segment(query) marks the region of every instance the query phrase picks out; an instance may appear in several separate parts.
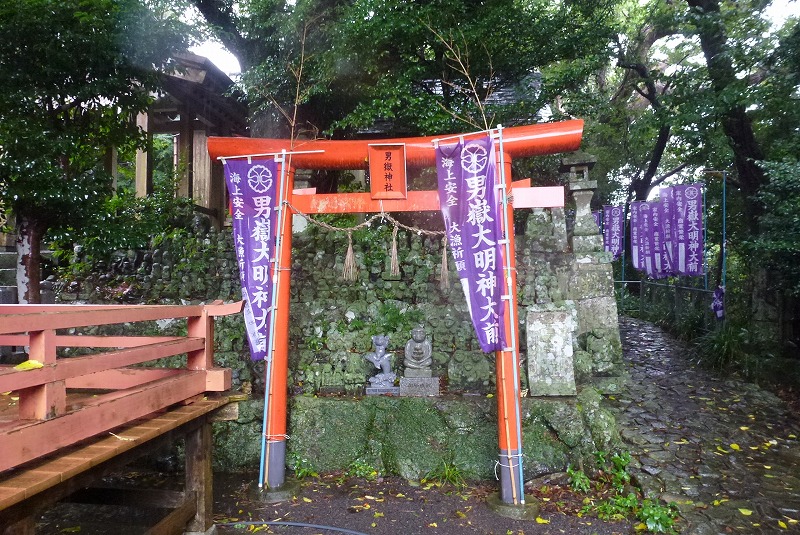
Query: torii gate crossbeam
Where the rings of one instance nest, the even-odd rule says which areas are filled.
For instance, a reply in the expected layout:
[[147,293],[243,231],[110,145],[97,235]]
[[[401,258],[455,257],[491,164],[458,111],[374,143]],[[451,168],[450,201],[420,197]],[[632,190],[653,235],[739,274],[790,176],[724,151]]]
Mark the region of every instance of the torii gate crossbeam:
[[[305,213],[335,213],[423,210],[439,210],[438,193],[409,191],[407,200],[370,201],[369,194],[298,195],[293,190],[294,170],[299,169],[327,169],[350,170],[368,168],[369,145],[386,143],[405,145],[407,167],[435,166],[435,137],[398,138],[387,140],[295,140],[260,138],[235,138],[211,137],[208,141],[208,151],[213,160],[237,157],[296,152],[282,165],[287,165],[282,198]],[[279,306],[276,311],[271,381],[266,385],[269,411],[264,432],[271,442],[267,457],[268,470],[263,485],[276,490],[285,484],[286,403],[287,399],[290,278],[281,275],[290,272],[292,239],[291,217],[282,217],[280,248],[276,264],[278,279],[277,293]],[[519,348],[496,352],[500,489],[500,500],[509,504],[524,503],[521,478],[514,471],[521,466],[521,438],[518,434],[520,414],[520,402],[514,382],[517,375],[504,372],[517,368]],[[583,130],[583,120],[572,120],[563,122],[505,128],[502,132],[503,163],[506,191],[510,186],[512,158],[554,154],[578,150]],[[508,306],[516,310],[516,274],[513,230],[505,229],[509,245],[506,263],[509,269],[506,293],[511,296]],[[540,200],[527,205],[544,207],[563,206],[563,187],[560,191],[560,203],[553,191],[543,192]],[[506,314],[506,334],[514,329],[516,341],[517,325],[511,325]],[[517,458],[517,467],[511,460]]]

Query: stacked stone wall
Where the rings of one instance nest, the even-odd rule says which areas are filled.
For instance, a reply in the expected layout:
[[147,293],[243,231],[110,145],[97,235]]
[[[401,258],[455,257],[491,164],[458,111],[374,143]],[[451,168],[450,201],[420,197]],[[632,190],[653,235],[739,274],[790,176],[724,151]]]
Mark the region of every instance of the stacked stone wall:
[[[390,274],[391,229],[384,225],[353,233],[357,276],[355,281],[342,280],[347,235],[311,227],[293,237],[290,331],[290,399],[288,461],[290,469],[305,459],[317,459],[317,469],[346,469],[353,463],[366,463],[384,473],[398,473],[410,478],[420,478],[433,462],[457,462],[468,477],[490,478],[496,456],[496,410],[493,398],[495,375],[494,356],[481,353],[467,313],[466,302],[450,261],[447,288],[441,282],[442,238],[399,230],[398,237],[399,276]],[[75,277],[55,284],[61,302],[180,304],[239,299],[241,292],[230,233],[199,225],[190,233],[156,237],[152,250],[121,253],[90,277]],[[524,400],[523,433],[527,476],[565,469],[566,463],[591,462],[592,451],[612,449],[618,442],[613,419],[602,408],[597,390],[582,385],[577,397]],[[221,469],[247,469],[258,465],[264,372],[262,363],[250,363],[241,317],[218,318],[215,333],[215,361],[233,370],[234,388],[252,394],[252,401],[242,402],[238,421],[215,424],[216,466]],[[370,350],[372,334],[388,334],[396,371],[402,372],[402,351],[413,327],[422,322],[433,345],[433,374],[441,378],[440,398],[377,399],[360,397],[368,377],[375,372],[362,356]],[[560,283],[571,268],[562,255],[536,249],[525,236],[518,236],[519,311],[540,301],[545,294],[560,300],[566,296]],[[176,322],[146,326],[147,334],[181,332],[186,326]],[[524,363],[526,348],[526,315],[520,311],[520,349]],[[319,441],[321,429],[350,440]],[[424,416],[436,429],[410,425]],[[346,456],[331,446],[344,442]],[[519,375],[527,388],[525,368]],[[75,265],[82,260],[76,250]],[[420,459],[420,448],[429,454]]]

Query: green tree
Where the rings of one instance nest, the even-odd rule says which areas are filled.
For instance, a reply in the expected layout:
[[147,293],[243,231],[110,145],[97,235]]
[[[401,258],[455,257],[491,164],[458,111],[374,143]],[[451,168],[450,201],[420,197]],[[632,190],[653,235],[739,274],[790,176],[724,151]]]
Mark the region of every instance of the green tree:
[[187,33],[177,14],[155,1],[148,4],[137,0],[4,0],[0,5],[0,197],[15,217],[19,260],[18,281],[20,302],[39,302],[39,255],[42,237],[48,228],[79,226],[111,193],[111,178],[100,165],[111,147],[125,147],[142,140],[134,120],[135,114],[147,108],[153,91],[159,86],[159,73],[169,68],[169,58],[173,52],[185,48]]
[[477,2],[462,0],[419,2],[359,0],[343,9],[333,49],[341,69],[352,74],[348,79],[364,98],[337,126],[358,129],[373,127],[376,120],[389,121],[397,133],[430,134],[488,128],[498,123],[513,125],[564,117],[557,101],[566,89],[582,85],[607,59],[610,41],[616,33],[615,8],[617,1],[519,2],[508,0]]
[[708,169],[725,170],[728,188],[728,252],[746,272],[747,300],[748,312],[768,309],[763,302],[787,303],[791,315],[790,293],[793,285],[791,242],[775,232],[779,228],[791,228],[795,196],[790,166],[776,163],[797,157],[800,114],[797,104],[798,29],[793,19],[782,28],[774,28],[763,16],[766,1],[736,2],[717,0],[680,2],[652,2],[627,6],[625,33],[619,36],[615,62],[593,87],[600,89],[594,101],[579,92],[565,95],[565,106],[570,112],[587,118],[586,150],[599,155],[600,162],[592,173],[610,186],[603,192],[616,200],[645,199],[666,177],[685,182],[703,180],[707,182],[709,217],[709,243],[721,243],[721,173],[705,174]]
[[246,94],[252,115],[251,130],[254,135],[294,138],[300,136],[313,137],[339,116],[354,96],[336,89],[337,75],[326,71],[321,59],[323,52],[331,48],[329,26],[336,16],[339,0],[301,0],[294,2],[283,0],[246,0],[234,3],[227,0],[189,0],[201,14],[207,30],[238,58],[243,71],[240,83]]
[[794,297],[800,296],[800,162],[796,159],[792,160],[788,159],[782,162],[769,162],[762,164],[770,177],[769,183],[762,187],[757,200],[766,208],[760,219],[760,233],[748,242],[747,246],[751,248],[752,256],[759,259],[759,264],[768,268],[776,276],[768,282],[773,286],[773,290],[778,289]]
[[[300,0],[296,2],[251,0],[234,5],[224,0],[192,0],[216,36],[238,57],[247,70],[243,78],[252,104],[274,106],[284,118],[292,105],[300,105],[297,123],[307,125],[313,132],[342,137],[379,127],[387,134],[416,134],[491,127],[497,122],[508,124],[528,123],[541,118],[542,108],[554,103],[564,86],[580,84],[608,54],[608,45],[615,34],[614,9],[619,0],[554,2],[541,0],[480,2],[458,0],[420,2],[361,0]],[[559,65],[543,79],[542,68],[550,64]],[[296,78],[302,67],[305,78],[298,86]]]

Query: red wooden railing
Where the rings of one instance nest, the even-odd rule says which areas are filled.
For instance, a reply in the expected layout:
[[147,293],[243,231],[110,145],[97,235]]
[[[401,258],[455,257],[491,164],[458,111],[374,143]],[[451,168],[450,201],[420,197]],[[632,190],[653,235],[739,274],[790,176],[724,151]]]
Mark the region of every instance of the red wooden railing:
[[[0,305],[0,346],[21,346],[29,348],[27,357],[42,364],[42,368],[20,371],[9,365],[0,365],[0,471],[9,469],[117,427],[210,392],[222,392],[231,387],[231,369],[213,367],[214,317],[239,313],[243,304],[239,303],[180,306],[72,305]],[[84,327],[172,319],[187,320],[187,336],[96,336],[67,334]],[[141,367],[143,363],[176,355],[187,355],[184,368]],[[109,350],[82,356],[59,357],[56,350],[63,347],[89,347]]]

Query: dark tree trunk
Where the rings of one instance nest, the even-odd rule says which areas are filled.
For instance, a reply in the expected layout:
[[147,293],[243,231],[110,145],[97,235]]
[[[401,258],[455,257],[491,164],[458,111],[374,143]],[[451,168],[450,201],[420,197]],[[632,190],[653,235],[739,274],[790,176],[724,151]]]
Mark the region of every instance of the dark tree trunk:
[[[758,219],[762,210],[756,196],[760,188],[767,180],[764,172],[757,163],[764,159],[763,151],[755,137],[751,121],[743,105],[735,104],[720,111],[720,122],[734,155],[734,162],[743,198],[747,228],[754,234],[758,232]],[[719,97],[737,82],[736,72],[731,59],[724,27],[721,20],[719,0],[687,0],[688,5],[700,15],[697,30],[707,65],[708,73],[715,95]]]

